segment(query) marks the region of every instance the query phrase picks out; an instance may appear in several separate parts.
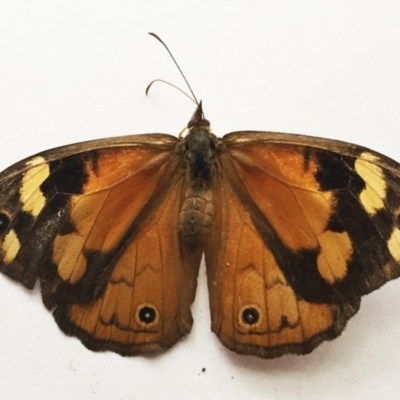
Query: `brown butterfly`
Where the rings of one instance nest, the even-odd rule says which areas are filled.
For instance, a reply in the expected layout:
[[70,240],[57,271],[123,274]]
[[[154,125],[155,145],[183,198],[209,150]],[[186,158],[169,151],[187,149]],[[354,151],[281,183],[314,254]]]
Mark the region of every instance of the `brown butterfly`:
[[87,348],[98,351],[111,350],[123,355],[146,354],[169,348],[190,331],[192,324],[190,306],[194,299],[200,261],[204,252],[208,278],[212,328],[224,345],[235,352],[271,358],[288,353],[306,354],[324,341],[336,338],[359,308],[361,297],[400,275],[400,165],[387,157],[362,147],[338,141],[283,133],[243,131],[231,133],[219,139],[211,132],[210,123],[204,118],[201,101],[188,124],[185,138],[155,133],[86,142],[49,150],[15,164],[0,174],[0,271],[30,289],[40,280],[44,305],[52,311],[58,325],[66,334],[78,337]]

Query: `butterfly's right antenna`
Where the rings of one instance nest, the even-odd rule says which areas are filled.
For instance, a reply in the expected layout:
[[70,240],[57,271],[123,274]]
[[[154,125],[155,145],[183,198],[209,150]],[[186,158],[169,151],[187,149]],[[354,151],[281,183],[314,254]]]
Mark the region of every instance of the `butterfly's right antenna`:
[[161,82],[171,86],[179,91],[186,96],[197,105],[198,105],[197,99],[195,99],[193,98],[184,91],[175,85],[169,82],[162,79],[155,79],[148,85],[145,92],[147,96],[151,86],[156,82]]
[[153,36],[154,37],[165,47],[173,61],[177,67],[182,76],[186,83],[189,89],[191,94],[193,97],[189,96],[188,94],[178,87],[166,81],[159,79],[154,80],[150,83],[146,89],[146,95],[147,95],[150,88],[155,82],[162,82],[168,84],[173,87],[177,89],[187,96],[188,97],[198,105],[199,105],[199,103],[191,87],[177,62],[169,49],[165,43],[155,34],[150,32],[149,35]]

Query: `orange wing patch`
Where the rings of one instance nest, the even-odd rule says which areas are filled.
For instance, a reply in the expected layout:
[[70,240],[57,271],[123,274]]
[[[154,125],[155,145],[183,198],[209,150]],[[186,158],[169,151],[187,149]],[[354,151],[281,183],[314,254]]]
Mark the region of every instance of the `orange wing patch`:
[[246,148],[244,152],[236,149],[234,155],[240,163],[240,173],[252,197],[268,220],[286,245],[295,250],[304,248],[311,249],[319,246],[318,237],[325,229],[332,210],[333,195],[329,192],[320,192],[315,176],[317,165],[313,159],[306,160],[303,153],[289,147],[269,145]]
[[[165,155],[156,157],[154,152],[144,149],[118,150],[118,160],[117,164],[114,152],[102,151],[95,163],[87,163],[85,170],[88,176],[87,182],[83,189],[83,195],[72,195],[69,201],[70,207],[70,221],[75,227],[74,232],[56,236],[53,246],[53,260],[58,267],[58,274],[62,280],[74,284],[84,275],[86,268],[86,261],[85,252],[96,250],[102,252],[107,252],[115,249],[125,233],[154,192],[161,176],[165,173],[162,165],[165,161]],[[144,160],[150,161],[142,165]]]
[[292,250],[297,251],[303,249],[318,249],[317,267],[321,276],[327,283],[331,284],[344,278],[347,273],[347,267],[353,253],[353,245],[347,232],[334,232],[328,229],[328,224],[334,210],[335,196],[332,191],[322,191],[316,178],[318,166],[316,159],[293,146],[266,145],[246,148],[244,153],[236,149],[234,155],[239,165],[235,164],[252,198],[283,242]]

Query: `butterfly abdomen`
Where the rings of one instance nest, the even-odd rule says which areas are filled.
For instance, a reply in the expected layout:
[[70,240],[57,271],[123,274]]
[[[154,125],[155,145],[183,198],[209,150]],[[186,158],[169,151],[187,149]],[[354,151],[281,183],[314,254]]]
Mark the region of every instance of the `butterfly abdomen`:
[[212,195],[211,191],[207,190],[207,191],[195,189],[191,189],[187,191],[178,220],[178,228],[181,238],[187,243],[194,245],[202,242],[202,241],[209,233],[213,218],[214,210]]

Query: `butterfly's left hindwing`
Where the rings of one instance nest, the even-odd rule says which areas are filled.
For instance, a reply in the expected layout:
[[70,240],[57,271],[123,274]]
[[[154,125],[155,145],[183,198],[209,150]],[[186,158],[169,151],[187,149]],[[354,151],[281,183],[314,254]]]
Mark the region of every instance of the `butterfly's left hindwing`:
[[[177,222],[180,205],[183,181],[179,172],[180,158],[176,156],[176,138],[166,135],[139,135],[68,146],[45,152],[16,164],[0,175],[0,271],[31,289],[38,279],[41,284],[44,304],[50,308],[56,307],[55,316],[61,328],[69,334],[76,335],[89,347],[98,350],[113,349],[124,355],[153,351],[170,346],[191,328],[190,304],[194,297],[196,265],[200,262],[185,256],[184,252],[173,252],[177,247]],[[159,217],[160,210],[166,211],[163,218]],[[138,317],[139,307],[145,308]],[[153,245],[157,247],[158,253],[154,253]]]

